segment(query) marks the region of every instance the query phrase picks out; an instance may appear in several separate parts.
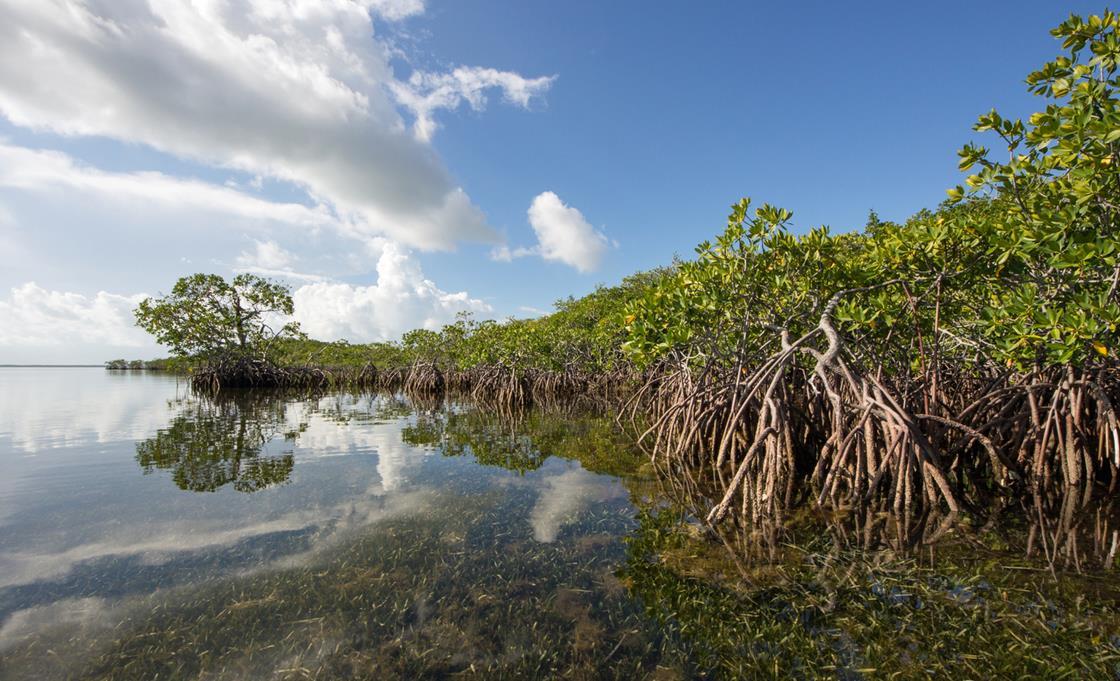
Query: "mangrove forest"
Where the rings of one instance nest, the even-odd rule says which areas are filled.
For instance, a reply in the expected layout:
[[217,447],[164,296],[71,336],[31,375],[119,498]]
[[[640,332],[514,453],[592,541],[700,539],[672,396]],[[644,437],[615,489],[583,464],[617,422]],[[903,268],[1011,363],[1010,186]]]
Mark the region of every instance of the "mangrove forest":
[[[1120,14],[1105,12],[1066,19],[1052,29],[1054,56],[1024,78],[1034,113],[982,112],[957,151],[956,187],[930,187],[930,204],[836,228],[806,224],[751,186],[733,188],[729,213],[687,257],[627,261],[624,276],[533,317],[493,319],[422,277],[393,289],[403,301],[418,287],[450,306],[384,333],[345,339],[318,336],[293,281],[343,285],[346,253],[290,253],[261,239],[235,260],[207,260],[234,273],[184,275],[159,295],[55,295],[29,284],[19,294],[67,311],[78,301],[97,307],[78,321],[125,316],[125,332],[88,335],[98,342],[149,338],[170,356],[83,368],[5,366],[0,372],[0,679],[807,679],[1119,679],[1120,668]],[[298,49],[275,58],[293,84],[308,80],[332,98],[328,116],[292,84],[262,105],[244,81],[209,98],[191,89],[213,76],[198,71],[167,99],[192,111],[229,98],[245,126],[207,134],[240,151],[214,160],[188,140],[176,167],[208,161],[236,177],[221,186],[154,173],[120,176],[43,155],[76,186],[158,182],[160,197],[187,190],[237,209],[237,224],[286,219],[304,236],[338,220],[345,249],[373,243],[344,207],[365,201],[364,184],[383,181],[402,206],[413,181],[452,182],[430,145],[435,113],[485,105],[484,91],[500,87],[504,103],[527,109],[556,79],[471,67],[437,74],[407,60],[423,31],[402,28],[385,39],[383,25],[423,11],[425,2],[249,3],[254,14],[235,17],[238,3],[183,3],[174,15],[251,24],[249,72],[267,71],[278,45],[298,34]],[[577,210],[545,191],[527,213],[539,244],[494,252],[492,260],[541,257],[586,272],[613,244]],[[81,21],[105,3],[74,3],[62,15],[106,44],[136,36],[152,41],[179,26],[137,31],[117,16]],[[419,229],[473,203],[454,184],[421,216],[374,208]],[[540,220],[558,215],[590,239],[592,249],[572,256]],[[295,273],[291,263],[321,256],[338,279]],[[232,54],[234,40],[196,24],[187,33]],[[151,62],[189,68],[190,54],[166,49]],[[727,23],[721,40],[749,42],[756,32]],[[162,115],[159,126],[190,139],[187,120]],[[269,138],[273,108],[297,123],[272,124],[288,139]],[[411,78],[379,80],[407,61]],[[109,98],[96,111],[107,118],[123,104]],[[130,63],[154,92],[161,79]],[[320,185],[299,174],[309,168],[331,178]],[[299,148],[288,158],[264,153],[287,144]],[[362,135],[334,134],[359,119]],[[766,69],[787,68],[780,53]]]

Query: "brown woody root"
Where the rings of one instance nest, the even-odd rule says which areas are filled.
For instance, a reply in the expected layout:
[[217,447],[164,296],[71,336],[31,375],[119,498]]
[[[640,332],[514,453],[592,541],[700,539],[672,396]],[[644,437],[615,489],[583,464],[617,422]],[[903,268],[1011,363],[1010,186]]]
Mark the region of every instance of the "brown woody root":
[[408,367],[383,369],[370,365],[359,368],[282,367],[262,359],[242,357],[215,361],[193,372],[190,379],[192,387],[203,392],[214,393],[223,389],[270,388],[321,390],[336,388],[353,388],[404,393],[425,398],[450,396],[468,398],[486,406],[508,408],[564,401],[592,400],[601,403],[615,401],[631,382],[629,372],[621,371],[592,375],[572,369],[553,371],[516,369],[500,365],[483,366],[461,371],[443,369],[431,363],[418,363]]
[[715,525],[733,511],[756,521],[786,508],[809,493],[817,506],[843,507],[884,501],[893,512],[904,515],[983,508],[996,497],[1014,496],[1059,486],[1115,486],[1120,462],[1120,431],[1113,405],[1120,393],[1120,378],[1114,370],[1065,367],[1019,375],[985,368],[937,366],[898,381],[880,364],[869,363],[850,350],[832,326],[830,303],[815,328],[793,341],[783,331],[780,350],[752,362],[744,355],[697,369],[685,360],[661,366],[633,393],[621,418],[638,427],[639,441],[658,462],[681,462],[706,471],[721,490],[706,519]]

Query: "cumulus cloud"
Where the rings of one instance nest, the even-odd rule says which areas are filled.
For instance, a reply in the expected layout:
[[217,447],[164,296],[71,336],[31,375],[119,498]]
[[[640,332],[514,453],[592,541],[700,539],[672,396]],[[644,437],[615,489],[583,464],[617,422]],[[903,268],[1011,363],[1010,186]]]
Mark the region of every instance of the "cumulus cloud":
[[[315,275],[298,274],[289,268],[295,257],[272,241],[257,241],[253,252],[243,252],[238,259],[238,269],[278,277],[312,280],[293,291],[294,318],[310,336],[325,340],[345,339],[355,342],[396,339],[413,328],[435,329],[454,320],[457,313],[464,311],[491,313],[490,305],[463,292],[446,292],[425,276],[415,257],[397,243],[384,241],[377,263],[377,282],[367,286],[328,281]],[[151,338],[134,325],[133,310],[147,294],[119,295],[102,291],[93,296],[45,289],[31,281],[12,289],[6,299],[0,299],[0,349],[90,346],[118,348],[143,348],[146,354],[156,350]]]
[[563,203],[555,193],[546,190],[533,200],[528,212],[530,223],[538,238],[541,258],[567,263],[583,272],[595,270],[608,246],[607,236],[593,228],[578,209]]
[[[434,128],[433,112],[466,102],[482,107],[485,89],[499,88],[510,103],[523,107],[552,83],[550,79],[525,79],[515,73],[467,68],[446,75],[421,73],[403,84],[393,75],[389,51],[371,17],[396,21],[424,10],[420,0],[333,0],[311,3],[300,0],[227,0],[223,2],[79,0],[6,0],[0,4],[0,112],[16,126],[74,136],[99,136],[143,144],[177,156],[296,184],[346,218],[340,222],[359,235],[382,234],[422,248],[447,248],[459,240],[497,240],[482,213],[456,184],[434,151],[423,142]],[[424,135],[410,134],[400,106],[416,114],[416,129],[429,131]]]
[[563,202],[554,192],[546,191],[535,197],[528,211],[529,221],[537,237],[537,246],[512,248],[502,246],[492,249],[491,259],[507,262],[517,258],[533,255],[572,266],[581,272],[589,272],[597,268],[610,243],[606,235],[592,227],[578,209]]
[[418,261],[398,245],[388,241],[383,248],[377,264],[377,282],[371,285],[362,286],[333,282],[322,282],[304,285],[294,292],[295,318],[306,333],[313,337],[328,340],[343,338],[355,342],[394,339],[412,328],[436,328],[453,320],[460,311],[491,312],[490,306],[482,300],[471,298],[467,292],[448,293],[425,277]]
[[75,293],[46,290],[32,282],[10,290],[7,299],[0,299],[0,346],[61,346],[79,344],[93,344],[135,348],[149,346],[151,342],[147,335],[134,326],[132,311],[145,295],[121,296],[102,291],[89,297]]
[[[439,326],[460,310],[489,311],[489,306],[464,292],[447,292],[425,277],[409,249],[450,248],[459,240],[499,241],[482,213],[455,181],[429,143],[439,113],[466,106],[482,110],[489,96],[526,109],[546,92],[554,80],[465,65],[445,73],[416,68],[408,80],[397,79],[389,59],[411,60],[386,35],[392,23],[424,13],[424,0],[219,0],[0,0],[0,116],[20,128],[70,137],[96,137],[155,149],[128,158],[154,158],[164,173],[97,168],[64,153],[22,146],[0,139],[0,361],[97,361],[113,355],[144,356],[160,351],[132,324],[130,292],[157,289],[195,270],[233,269],[310,284],[297,292],[305,328],[322,338],[389,339],[414,326]],[[378,279],[370,287],[331,282],[368,273],[376,262]],[[205,179],[182,177],[180,166]],[[162,165],[171,155],[187,162]]]
[[[332,281],[317,275],[299,273],[290,268],[299,259],[274,241],[257,240],[252,250],[240,253],[235,270],[308,282],[293,290],[294,318],[310,336],[329,341],[344,339],[354,342],[394,340],[413,328],[435,329],[454,320],[458,312],[491,313],[491,305],[464,292],[448,292],[426,277],[416,257],[400,244],[385,240],[378,245],[376,282],[364,286]],[[83,354],[79,360],[72,355],[48,354],[51,347],[62,353],[74,348],[115,354],[152,355],[160,352],[152,339],[134,325],[133,311],[146,294],[119,295],[102,291],[92,296],[46,289],[32,282],[12,288],[7,298],[0,298],[0,361],[41,361],[45,351],[52,361],[103,361],[108,355]]]
[[[231,270],[302,282],[322,280],[324,271],[339,277],[369,273],[376,262],[386,237],[353,238],[344,217],[323,205],[267,200],[245,188],[160,173],[104,171],[61,152],[18,147],[0,140],[0,293],[30,281],[52,284],[48,288],[91,294],[100,288],[118,292],[164,290],[175,278],[200,270]],[[45,354],[36,359],[28,355],[19,361],[46,361]],[[75,361],[56,353],[54,361]],[[85,355],[99,362],[104,356]]]
[[515,259],[528,256],[540,255],[540,247],[522,247],[510,248],[507,244],[493,248],[490,254],[491,259],[501,262],[511,262]]

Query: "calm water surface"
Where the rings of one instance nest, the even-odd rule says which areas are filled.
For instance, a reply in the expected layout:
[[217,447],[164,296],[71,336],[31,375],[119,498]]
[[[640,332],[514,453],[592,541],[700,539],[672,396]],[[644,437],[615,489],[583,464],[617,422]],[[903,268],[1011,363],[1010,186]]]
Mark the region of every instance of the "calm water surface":
[[891,523],[874,512],[820,525],[792,523],[780,533],[744,525],[716,541],[688,519],[705,513],[714,501],[688,489],[690,475],[658,480],[607,417],[556,409],[503,415],[460,404],[413,404],[399,397],[340,394],[311,398],[261,394],[200,400],[172,375],[73,368],[0,368],[0,679],[611,678],[1016,678],[1120,678],[1120,597],[1114,570],[1115,512],[1070,492],[1042,499],[1003,530],[997,523],[953,532],[935,567],[932,546],[897,552]]
[[[68,675],[277,677],[310,670],[439,673],[473,670],[542,672],[559,665],[569,668],[619,645],[641,647],[639,608],[626,597],[615,574],[626,553],[622,538],[633,527],[642,480],[590,471],[574,458],[551,455],[515,422],[457,407],[426,411],[389,396],[334,395],[317,399],[245,398],[213,402],[193,397],[173,375],[96,369],[0,369],[0,652],[4,677],[17,678]],[[607,419],[554,422],[530,415],[528,425],[555,449],[609,448],[608,470],[621,468]]]

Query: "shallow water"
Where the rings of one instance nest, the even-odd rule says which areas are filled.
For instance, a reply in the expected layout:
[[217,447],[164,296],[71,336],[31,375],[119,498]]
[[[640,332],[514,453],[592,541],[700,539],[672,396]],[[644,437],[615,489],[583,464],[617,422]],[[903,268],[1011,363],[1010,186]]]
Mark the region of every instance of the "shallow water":
[[[354,593],[285,594],[290,606],[271,631],[225,631],[221,638],[184,642],[178,652],[185,676],[203,670],[265,676],[296,665],[303,649],[340,638],[369,640],[346,646],[346,654],[372,652],[381,664],[426,653],[447,657],[432,668],[517,667],[517,656],[555,656],[528,636],[519,648],[496,641],[503,631],[477,632],[472,643],[456,632],[425,632],[448,625],[441,610],[456,610],[460,625],[516,594],[507,616],[493,619],[503,629],[532,631],[555,610],[574,625],[617,584],[612,572],[624,551],[620,538],[635,525],[630,488],[622,478],[588,471],[575,460],[544,454],[527,438],[484,427],[460,406],[423,414],[403,400],[387,396],[334,395],[317,399],[262,397],[214,402],[193,397],[176,377],[155,373],[30,368],[0,370],[0,653],[7,653],[3,671],[13,676],[88,671],[99,660],[112,665],[145,656],[118,650],[150,608],[198,608],[195,627],[245,602],[229,594],[310,579],[327,584],[358,564],[367,583]],[[311,621],[336,616],[335,631],[305,630]],[[393,604],[375,603],[368,587],[390,582],[382,591]],[[365,609],[381,621],[356,624],[348,619]],[[175,672],[154,655],[141,677],[158,669]],[[248,660],[260,637],[270,647]],[[206,656],[229,658],[222,664],[207,663]],[[475,448],[494,465],[479,465]],[[398,641],[406,628],[416,641]]]
[[[1094,676],[1120,660],[1113,606],[1088,608],[1083,583],[1053,577],[1054,593],[974,571],[937,571],[910,558],[844,549],[820,535],[797,547],[795,565],[736,565],[714,539],[701,540],[695,522],[606,416],[566,412],[491,413],[464,405],[415,405],[400,397],[338,394],[313,399],[260,394],[213,401],[195,397],[172,375],[92,369],[0,368],[0,678],[437,678],[456,676],[521,678],[876,677],[889,670],[915,679],[965,669],[992,675],[1011,668]],[[1030,562],[1015,566],[1050,579]]]

